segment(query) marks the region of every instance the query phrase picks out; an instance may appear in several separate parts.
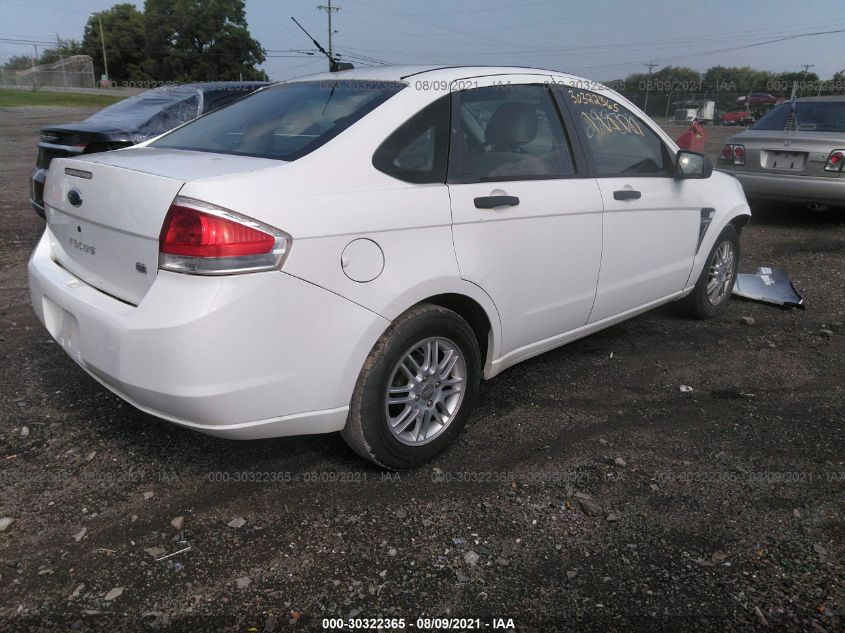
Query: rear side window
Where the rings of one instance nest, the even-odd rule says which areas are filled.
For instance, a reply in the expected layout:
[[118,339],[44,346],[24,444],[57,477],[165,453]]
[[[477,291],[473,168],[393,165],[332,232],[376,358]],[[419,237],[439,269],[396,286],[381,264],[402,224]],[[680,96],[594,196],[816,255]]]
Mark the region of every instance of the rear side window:
[[426,107],[403,124],[382,143],[373,156],[373,165],[379,170],[398,179],[413,183],[444,183],[446,178],[449,136],[450,96],[444,96]]
[[237,89],[233,88],[210,92],[206,92],[203,96],[203,112],[206,113],[219,109],[246,95],[250,94],[253,90]]
[[118,102],[94,114],[85,120],[114,127],[119,130],[139,133],[140,138],[151,138],[198,117],[202,97],[196,88],[178,87],[176,88],[163,88],[150,90]]
[[480,181],[557,178],[573,175],[575,171],[571,149],[556,106],[549,91],[540,85],[512,85],[508,84],[465,90],[460,93],[460,119],[462,132],[458,140],[455,177],[476,179]]
[[375,82],[348,80],[298,82],[278,85],[255,93],[234,103],[229,107],[212,112],[168,134],[152,144],[153,147],[235,154],[291,161],[305,156],[341,133],[403,88],[404,84],[389,82]]
[[[792,123],[796,131],[845,132],[845,101],[809,101],[794,103],[795,119]],[[781,131],[785,130],[790,121],[790,117],[793,107],[793,103],[786,103],[777,107],[750,127],[754,130],[760,130]]]
[[566,88],[564,92],[571,105],[576,123],[587,142],[598,176],[638,175],[643,176],[668,176],[672,174],[672,166],[663,142],[642,120],[616,101],[600,94],[578,89]]

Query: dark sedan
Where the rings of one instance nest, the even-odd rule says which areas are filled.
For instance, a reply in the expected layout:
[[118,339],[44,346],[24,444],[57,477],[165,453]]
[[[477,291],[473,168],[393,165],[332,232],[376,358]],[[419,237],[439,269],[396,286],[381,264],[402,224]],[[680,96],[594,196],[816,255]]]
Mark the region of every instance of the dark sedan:
[[239,98],[269,84],[268,82],[216,82],[214,83],[188,84],[153,89],[123,100],[98,112],[82,122],[53,125],[42,128],[36,165],[31,172],[30,189],[30,202],[37,213],[44,217],[43,188],[50,162],[54,158],[96,153],[127,147],[155,137],[199,116],[229,104]]

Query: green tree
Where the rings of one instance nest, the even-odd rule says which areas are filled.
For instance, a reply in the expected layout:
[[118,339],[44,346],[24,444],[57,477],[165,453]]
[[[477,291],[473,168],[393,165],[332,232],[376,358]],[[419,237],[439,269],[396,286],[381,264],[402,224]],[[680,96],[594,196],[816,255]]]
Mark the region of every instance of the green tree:
[[787,97],[791,97],[793,85],[797,83],[797,96],[815,95],[818,90],[818,84],[819,78],[816,73],[805,73],[801,71],[793,71],[780,73],[773,75],[773,83],[776,89],[769,92],[779,93]]
[[730,110],[737,107],[739,97],[747,96],[750,92],[770,92],[775,84],[773,74],[767,71],[761,71],[755,70],[750,67],[727,67],[717,66],[709,68],[704,74],[703,81],[708,92],[715,95],[717,107]]
[[251,37],[246,20],[243,0],[145,0],[144,23],[146,39],[144,71],[156,80],[171,81],[257,79],[267,79],[266,73],[255,67],[265,60],[265,52],[257,40]]
[[60,42],[60,45],[55,48],[46,48],[38,59],[38,64],[50,64],[75,55],[86,54],[81,43],[75,40],[65,40]]
[[667,66],[653,72],[650,76],[646,72],[638,73],[633,73],[624,80],[626,90],[633,94],[645,93],[650,78],[651,84],[647,91],[651,93],[660,92],[669,92],[673,87],[675,91],[692,92],[697,92],[701,79],[701,74],[692,68]]
[[144,16],[132,3],[116,4],[109,9],[92,15],[85,26],[82,45],[83,52],[94,59],[95,72],[98,76],[105,73],[100,30],[101,19],[108,66],[109,78],[116,81],[138,81],[151,79],[145,74],[142,66],[145,60],[144,48],[145,44],[144,23]]
[[667,66],[649,74],[644,72],[632,73],[623,80],[615,80],[607,83],[610,87],[618,89],[635,102],[639,107],[644,107],[647,93],[648,101],[647,112],[652,115],[663,115],[667,106],[667,101],[678,101],[700,97],[702,91],[701,74],[692,68]]
[[33,63],[31,57],[23,55],[15,55],[5,62],[3,66],[4,70],[11,71],[30,69]]

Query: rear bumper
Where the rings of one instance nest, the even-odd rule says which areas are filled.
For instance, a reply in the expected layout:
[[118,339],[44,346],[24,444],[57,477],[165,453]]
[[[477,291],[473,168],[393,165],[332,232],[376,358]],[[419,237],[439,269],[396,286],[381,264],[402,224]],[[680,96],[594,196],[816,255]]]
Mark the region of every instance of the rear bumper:
[[30,176],[30,203],[37,214],[43,218],[45,217],[45,210],[43,200],[43,194],[47,173],[46,169],[36,167],[32,169]]
[[814,203],[845,206],[845,178],[833,178],[802,176],[794,176],[779,174],[769,174],[754,172],[737,171],[728,171],[740,180],[747,197],[774,200],[779,200],[801,204]]
[[143,411],[201,432],[236,439],[247,439],[338,431],[344,426],[356,378],[372,346],[387,326],[389,321],[339,296],[279,271],[229,277],[208,278],[162,272],[137,308],[113,298],[84,283],[53,261],[46,232],[29,261],[29,281],[33,309],[52,336],[81,367],[111,391]]

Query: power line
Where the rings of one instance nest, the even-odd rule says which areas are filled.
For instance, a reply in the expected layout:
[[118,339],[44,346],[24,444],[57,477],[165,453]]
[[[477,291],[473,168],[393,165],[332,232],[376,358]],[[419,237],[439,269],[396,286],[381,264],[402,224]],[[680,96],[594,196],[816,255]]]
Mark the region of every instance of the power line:
[[[415,18],[413,14],[406,14],[374,3],[367,0],[358,0],[363,4],[406,19],[457,34],[478,38],[477,34],[500,31],[510,31],[516,29],[565,21],[568,22],[578,18],[585,17],[654,2],[657,0],[638,0],[621,5],[586,12],[578,14],[569,14],[556,18],[542,20],[519,24],[510,24],[506,26],[467,30],[459,30]],[[500,39],[492,43],[498,45],[505,41]],[[482,38],[486,42],[491,43],[488,38]],[[523,46],[520,44],[509,43],[512,45]]]
[[[511,10],[539,4],[546,4],[557,0],[531,0],[531,1],[511,5],[507,5],[499,7],[486,7],[479,9],[445,12],[430,12],[412,13],[404,14],[408,16],[446,16],[463,15],[479,13],[487,13],[495,11],[500,11]],[[373,15],[380,15],[382,12],[374,12],[358,11],[359,13]]]
[[[705,51],[701,51],[689,54],[664,58],[663,59],[667,61],[676,61],[693,57],[699,57],[703,55],[709,55],[726,52],[731,52],[744,49],[767,45],[773,43],[808,37],[831,34],[841,33],[845,32],[845,29],[837,29],[833,30],[796,34],[743,45]],[[644,62],[627,61],[619,63],[580,67],[584,70],[590,70],[602,68],[607,68],[623,66],[627,66],[636,63],[642,63]]]

